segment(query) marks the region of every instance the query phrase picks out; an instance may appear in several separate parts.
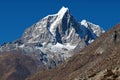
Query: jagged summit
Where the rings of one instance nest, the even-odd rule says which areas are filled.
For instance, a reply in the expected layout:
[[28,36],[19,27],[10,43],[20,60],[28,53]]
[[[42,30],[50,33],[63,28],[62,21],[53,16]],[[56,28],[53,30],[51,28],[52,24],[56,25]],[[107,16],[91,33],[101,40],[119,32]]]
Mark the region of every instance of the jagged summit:
[[51,14],[43,18],[43,19],[53,16],[58,16],[62,18],[66,12],[69,12],[69,9],[68,8],[63,6],[57,13],[53,14]]
[[63,6],[59,11],[57,14],[63,16],[68,10],[69,12],[69,9]]
[[66,8],[63,6],[56,15],[57,15],[57,17],[55,21],[51,24],[50,31],[52,34],[53,35],[55,36],[56,28],[59,27],[55,25],[58,24],[59,24],[65,15],[69,10],[70,9]]

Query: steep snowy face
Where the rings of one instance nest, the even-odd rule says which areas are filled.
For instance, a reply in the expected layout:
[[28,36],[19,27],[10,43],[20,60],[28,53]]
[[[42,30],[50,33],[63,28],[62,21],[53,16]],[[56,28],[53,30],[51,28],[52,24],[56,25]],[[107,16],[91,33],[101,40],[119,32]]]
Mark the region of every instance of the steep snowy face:
[[67,13],[68,12],[68,8],[62,7],[58,13],[55,15],[57,15],[57,19],[51,24],[50,28],[50,32],[55,36],[56,35],[55,32],[56,34],[56,29],[58,26],[56,25],[58,25],[62,22],[60,22],[63,18],[66,12]]
[[58,42],[62,44],[66,44],[68,43],[77,45],[75,44],[78,43],[80,39],[79,34],[80,25],[73,17],[69,12],[69,9],[64,7],[63,6],[57,14],[49,15],[41,20],[37,23],[35,24],[31,27],[27,29],[23,35],[22,39],[24,43],[44,43],[48,44],[49,43],[56,44]]

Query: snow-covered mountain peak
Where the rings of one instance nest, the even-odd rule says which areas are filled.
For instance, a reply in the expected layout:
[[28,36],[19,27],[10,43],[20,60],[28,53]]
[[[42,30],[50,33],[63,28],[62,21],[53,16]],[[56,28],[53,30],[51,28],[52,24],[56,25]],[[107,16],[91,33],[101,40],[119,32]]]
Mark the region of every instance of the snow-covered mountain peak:
[[59,11],[57,14],[60,16],[63,16],[69,9],[64,7],[64,5]]
[[58,12],[59,13],[49,15],[43,18],[44,19],[51,17],[56,16],[60,18],[62,18],[67,11],[69,11],[69,9],[68,8],[63,6]]
[[18,50],[20,49],[24,53],[30,55],[32,54],[29,53],[35,53],[31,55],[34,56],[36,58],[45,65],[49,66],[50,67],[56,66],[58,64],[62,62],[73,55],[76,52],[82,49],[92,42],[103,33],[102,28],[101,30],[100,26],[93,24],[85,20],[83,20],[82,19],[81,24],[71,15],[69,9],[64,7],[62,7],[58,12],[58,13],[46,16],[35,24],[30,27],[31,28],[26,29],[23,35],[20,39],[16,41],[11,44],[6,44],[0,47],[0,51],[7,51],[14,50]]
[[85,19],[81,21],[81,25],[85,26],[87,29],[88,26],[87,21]]

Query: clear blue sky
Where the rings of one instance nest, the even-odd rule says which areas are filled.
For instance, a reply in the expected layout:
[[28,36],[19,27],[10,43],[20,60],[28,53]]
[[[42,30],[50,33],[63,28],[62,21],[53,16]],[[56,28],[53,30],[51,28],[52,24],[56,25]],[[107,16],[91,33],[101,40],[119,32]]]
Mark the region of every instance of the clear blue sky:
[[80,21],[83,19],[85,19],[89,21],[99,25],[105,29],[106,30],[110,29],[113,26],[120,22],[120,0],[0,0],[0,44],[4,42],[9,42],[19,38],[23,35],[22,34],[26,28],[31,26],[33,24],[40,20],[42,18],[49,14],[52,14],[58,12],[61,7],[64,6],[69,8],[72,15],[79,21]]

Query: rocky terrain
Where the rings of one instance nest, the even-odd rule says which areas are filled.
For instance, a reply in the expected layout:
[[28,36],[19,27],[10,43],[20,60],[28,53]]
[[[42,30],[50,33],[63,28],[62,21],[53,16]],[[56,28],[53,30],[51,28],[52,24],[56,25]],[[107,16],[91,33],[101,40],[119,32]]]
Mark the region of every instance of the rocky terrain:
[[26,80],[120,80],[120,24],[118,24],[110,30],[105,33],[92,43],[77,54],[73,56],[66,61],[61,65],[60,66],[50,70],[42,71],[34,75],[33,75],[28,79]]

